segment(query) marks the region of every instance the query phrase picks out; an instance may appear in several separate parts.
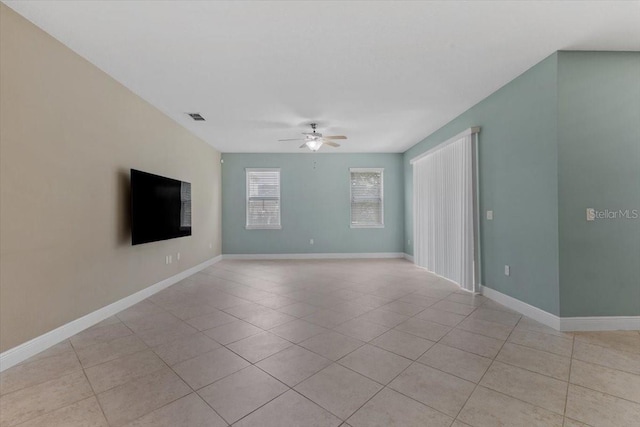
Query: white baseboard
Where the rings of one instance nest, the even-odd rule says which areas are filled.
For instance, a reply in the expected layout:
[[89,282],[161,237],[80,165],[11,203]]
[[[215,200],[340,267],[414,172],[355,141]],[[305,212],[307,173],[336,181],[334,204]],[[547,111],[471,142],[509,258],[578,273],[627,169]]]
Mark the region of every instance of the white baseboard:
[[410,255],[406,253],[404,253],[404,258],[409,261],[413,263],[414,261],[414,256],[412,255]]
[[598,317],[570,317],[560,318],[560,330],[565,331],[600,331],[623,330],[640,330],[640,316],[600,316]]
[[560,331],[568,332],[573,331],[603,331],[626,330],[640,330],[640,316],[605,316],[583,317],[559,317],[490,288],[482,286],[482,294],[496,302],[505,306],[545,325]]
[[560,318],[552,314],[517,299],[485,286],[482,286],[482,294],[487,297],[496,302],[522,314],[538,322],[560,331]]
[[388,253],[377,252],[373,253],[307,253],[285,254],[225,254],[221,257],[226,260],[275,260],[298,259],[364,259],[399,258],[404,258],[405,254],[401,252],[394,252]]
[[35,355],[106,319],[164,289],[216,263],[222,259],[220,255],[209,260],[183,271],[124,298],[81,317],[33,339],[6,351],[0,354],[0,372],[5,370]]

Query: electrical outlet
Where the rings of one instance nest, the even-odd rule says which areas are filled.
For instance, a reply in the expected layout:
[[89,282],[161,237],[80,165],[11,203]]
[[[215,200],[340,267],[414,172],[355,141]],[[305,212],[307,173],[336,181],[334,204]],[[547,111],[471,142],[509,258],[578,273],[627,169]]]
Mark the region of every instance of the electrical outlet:
[[491,210],[487,210],[486,215],[487,220],[493,220],[493,211]]
[[168,265],[169,263],[169,257],[167,256],[165,256],[165,264]]
[[176,258],[178,260],[180,260],[180,255],[181,257],[180,252],[178,252]]
[[172,255],[170,255],[168,256],[169,264],[173,263],[172,262]]
[[408,239],[408,245],[411,245],[411,241],[412,240]]
[[314,240],[312,237],[309,242],[311,246],[312,245],[314,244]]
[[504,272],[505,276],[510,276],[510,267],[509,265],[505,265],[504,268]]

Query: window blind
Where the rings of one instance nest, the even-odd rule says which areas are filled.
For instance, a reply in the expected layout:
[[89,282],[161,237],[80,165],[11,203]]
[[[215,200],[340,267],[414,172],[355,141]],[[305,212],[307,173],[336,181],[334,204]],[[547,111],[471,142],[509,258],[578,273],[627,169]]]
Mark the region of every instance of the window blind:
[[246,228],[251,229],[277,229],[281,228],[280,213],[280,169],[246,169],[246,191],[247,195],[246,218]]
[[383,169],[377,168],[350,168],[350,175],[351,199],[351,227],[381,227],[384,225],[383,204]]

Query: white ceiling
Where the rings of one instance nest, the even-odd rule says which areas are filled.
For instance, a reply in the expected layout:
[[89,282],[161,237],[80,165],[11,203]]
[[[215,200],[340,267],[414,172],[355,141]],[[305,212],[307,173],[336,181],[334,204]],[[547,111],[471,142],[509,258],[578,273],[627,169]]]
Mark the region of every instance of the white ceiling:
[[[402,152],[556,50],[640,50],[640,1],[526,1],[337,2],[71,1],[6,1],[5,3],[222,152],[299,152],[299,142],[276,142],[310,130],[305,124],[318,121],[320,133],[348,135],[340,149],[323,148],[322,152]],[[185,112],[201,112],[207,122],[193,122]]]

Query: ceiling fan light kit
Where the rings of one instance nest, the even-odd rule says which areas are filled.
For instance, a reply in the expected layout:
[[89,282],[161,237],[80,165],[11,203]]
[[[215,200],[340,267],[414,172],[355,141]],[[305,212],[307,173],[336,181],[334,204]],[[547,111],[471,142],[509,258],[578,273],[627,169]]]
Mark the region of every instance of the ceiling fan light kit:
[[341,145],[331,140],[336,139],[347,139],[347,137],[343,135],[328,136],[324,136],[320,133],[316,131],[317,123],[311,123],[312,133],[304,132],[305,138],[284,139],[278,140],[282,142],[293,141],[306,141],[299,148],[307,148],[313,152],[316,152],[324,145],[338,148]]

